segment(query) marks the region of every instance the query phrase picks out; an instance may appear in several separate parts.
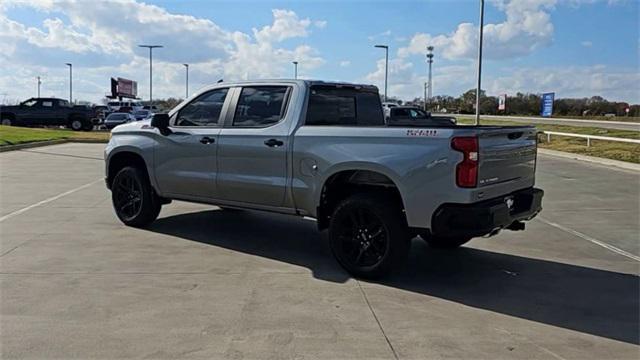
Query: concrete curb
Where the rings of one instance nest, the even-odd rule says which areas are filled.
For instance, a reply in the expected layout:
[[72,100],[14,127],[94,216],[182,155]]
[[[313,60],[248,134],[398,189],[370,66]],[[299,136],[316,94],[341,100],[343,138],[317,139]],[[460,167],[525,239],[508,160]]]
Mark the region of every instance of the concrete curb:
[[41,141],[12,145],[0,146],[0,153],[4,152],[20,150],[41,147],[54,145],[68,143],[102,143],[106,144],[108,142],[102,140],[82,139],[58,139],[56,140]]
[[638,164],[627,162],[609,159],[590,156],[559,151],[547,149],[543,149],[539,148],[538,152],[542,154],[565,158],[570,159],[584,161],[594,163],[606,166],[611,166],[621,168],[626,170],[630,170],[640,172],[640,164]]

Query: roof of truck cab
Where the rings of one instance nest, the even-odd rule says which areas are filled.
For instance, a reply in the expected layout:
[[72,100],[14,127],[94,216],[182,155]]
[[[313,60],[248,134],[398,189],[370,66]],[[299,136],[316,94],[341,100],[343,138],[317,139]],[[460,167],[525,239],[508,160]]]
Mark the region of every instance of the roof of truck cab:
[[222,82],[211,84],[206,87],[229,86],[251,84],[258,84],[265,83],[263,84],[278,83],[297,83],[302,85],[315,86],[325,86],[348,87],[359,87],[373,89],[378,89],[376,86],[368,84],[363,84],[343,82],[333,81],[329,81],[306,79],[305,80],[295,79],[258,79],[256,80],[245,80],[229,82]]

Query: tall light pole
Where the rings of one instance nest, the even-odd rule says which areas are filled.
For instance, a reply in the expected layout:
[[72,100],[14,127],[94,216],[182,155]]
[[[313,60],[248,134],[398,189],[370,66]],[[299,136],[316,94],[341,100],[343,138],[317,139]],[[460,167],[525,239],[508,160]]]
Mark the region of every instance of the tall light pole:
[[484,0],[480,0],[480,19],[479,32],[478,55],[477,83],[476,96],[476,108],[475,125],[479,125],[480,119],[480,105],[481,83],[482,59],[483,37],[484,8]]
[[185,99],[189,97],[189,64],[185,63],[183,65],[185,66],[186,72],[186,94]]
[[69,68],[69,102],[70,104],[73,103],[72,96],[72,64],[70,63],[66,63],[66,64]]
[[161,48],[164,46],[160,45],[139,45],[139,47],[148,48],[149,50],[149,77],[150,75],[149,82],[150,87],[149,102],[149,106],[151,106],[153,97],[152,96],[152,50],[155,48]]
[[427,111],[427,91],[428,83],[426,82],[424,82],[424,110]]
[[37,97],[40,98],[40,94],[41,82],[42,84],[41,80],[41,77],[39,76],[36,77],[37,81]]
[[427,56],[426,54],[428,65],[428,100],[429,104],[431,103],[432,95],[432,66],[434,54],[433,53],[434,47],[432,46],[428,46],[427,49]]
[[298,61],[294,61],[292,62],[294,66],[294,79],[297,79],[298,75]]
[[381,48],[385,49],[385,82],[384,89],[385,87],[384,94],[384,101],[386,102],[388,98],[387,97],[387,91],[388,71],[388,46],[386,45],[375,45],[376,48]]

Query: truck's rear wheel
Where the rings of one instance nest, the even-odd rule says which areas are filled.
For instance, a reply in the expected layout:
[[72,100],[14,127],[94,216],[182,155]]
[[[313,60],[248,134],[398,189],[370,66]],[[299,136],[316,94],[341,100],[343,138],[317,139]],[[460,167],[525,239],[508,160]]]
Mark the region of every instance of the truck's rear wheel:
[[459,247],[470,241],[473,238],[467,237],[445,237],[433,236],[428,232],[420,233],[420,237],[427,242],[430,247],[440,249],[454,249]]
[[368,278],[380,278],[401,265],[406,258],[410,247],[409,232],[401,210],[395,203],[384,198],[369,194],[356,194],[341,202],[334,211],[329,225],[329,240],[331,249],[338,262],[351,274],[357,277]]
[[125,167],[115,176],[111,186],[113,207],[119,219],[128,226],[141,227],[148,225],[156,219],[161,209],[161,201],[154,192],[145,173],[141,169],[134,167]]
[[4,126],[11,126],[12,124],[12,122],[10,118],[2,118],[1,123]]

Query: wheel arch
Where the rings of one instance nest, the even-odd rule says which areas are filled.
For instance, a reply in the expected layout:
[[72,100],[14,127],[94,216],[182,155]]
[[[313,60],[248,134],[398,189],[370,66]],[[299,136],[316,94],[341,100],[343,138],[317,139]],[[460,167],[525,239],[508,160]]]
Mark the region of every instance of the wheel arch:
[[108,162],[107,160],[106,179],[107,187],[110,188],[116,174],[123,168],[127,166],[134,166],[143,170],[153,187],[153,182],[151,179],[147,163],[142,155],[131,149],[123,149],[123,150],[109,155]]
[[342,166],[329,173],[322,182],[322,186],[316,195],[316,215],[318,223],[318,228],[322,230],[328,227],[331,214],[340,201],[355,193],[370,192],[383,193],[393,199],[400,208],[404,210],[404,203],[401,190],[397,185],[399,182],[393,173],[383,168],[373,168],[370,166],[356,166],[346,167]]

